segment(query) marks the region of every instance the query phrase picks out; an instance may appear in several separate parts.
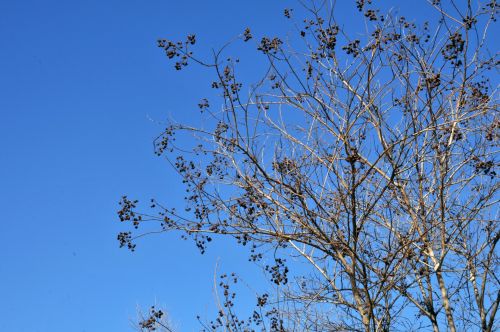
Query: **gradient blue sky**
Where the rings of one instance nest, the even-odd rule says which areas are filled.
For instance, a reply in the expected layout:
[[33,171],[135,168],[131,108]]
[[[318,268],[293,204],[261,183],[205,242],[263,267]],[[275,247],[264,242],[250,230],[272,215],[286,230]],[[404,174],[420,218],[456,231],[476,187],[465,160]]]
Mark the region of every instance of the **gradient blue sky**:
[[[205,89],[210,90],[207,82],[196,84],[196,71],[177,74],[155,43],[158,37],[180,38],[195,32],[205,45],[218,46],[239,33],[247,26],[271,27],[265,21],[280,15],[284,5],[271,5],[265,1],[245,5],[230,1],[185,1],[147,0],[107,1],[17,0],[0,2],[0,117],[1,176],[0,195],[0,331],[128,331],[138,304],[145,308],[156,301],[167,308],[176,324],[184,331],[197,330],[196,314],[203,314],[213,306],[212,286],[215,264],[223,248],[213,247],[206,256],[200,256],[192,242],[180,240],[178,235],[168,235],[141,242],[136,253],[117,248],[116,233],[124,229],[116,217],[117,203],[122,194],[143,197],[183,194],[167,163],[153,155],[152,140],[163,128],[161,122],[170,116],[180,120],[197,113],[196,106]],[[237,253],[231,251],[220,259],[221,270],[230,270],[239,262]]]
[[[201,71],[189,68],[179,75],[154,43],[158,37],[181,38],[188,33],[196,33],[202,46],[218,47],[250,25],[257,36],[268,30],[278,33],[288,30],[282,14],[283,8],[292,6],[292,1],[263,1],[73,0],[16,0],[0,2],[0,146],[2,155],[0,165],[0,331],[88,331],[129,331],[138,304],[144,308],[156,301],[168,310],[175,324],[183,331],[199,330],[194,316],[210,312],[214,305],[212,290],[214,268],[218,258],[222,271],[245,270],[250,267],[240,251],[225,248],[226,242],[210,247],[207,255],[201,256],[191,241],[183,241],[176,235],[152,237],[140,243],[135,254],[117,247],[116,234],[123,229],[116,217],[117,203],[122,193],[141,198],[158,197],[181,203],[182,190],[166,162],[154,156],[151,141],[163,128],[162,122],[169,116],[181,121],[197,115],[196,104],[210,88]],[[351,4],[341,15],[347,17],[353,13]]]

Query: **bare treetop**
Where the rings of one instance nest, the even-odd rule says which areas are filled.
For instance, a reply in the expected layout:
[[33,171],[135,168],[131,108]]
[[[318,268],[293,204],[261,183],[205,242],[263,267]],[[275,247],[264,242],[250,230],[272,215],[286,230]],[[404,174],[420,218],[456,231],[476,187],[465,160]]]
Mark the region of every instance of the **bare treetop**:
[[[250,260],[266,262],[263,267],[277,291],[257,297],[255,313],[243,321],[234,314],[230,290],[224,293],[226,305],[206,330],[333,331],[388,331],[432,329],[436,331],[498,330],[496,315],[500,299],[498,272],[498,151],[500,128],[496,50],[488,48],[488,31],[495,22],[499,7],[495,1],[480,4],[472,1],[418,1],[418,5],[427,6],[438,18],[436,22],[418,22],[381,10],[375,1],[353,1],[353,13],[365,22],[366,31],[361,37],[357,31],[346,31],[336,20],[334,7],[327,1],[303,1],[296,10],[286,9],[283,16],[291,21],[292,37],[256,36],[246,27],[235,42],[256,43],[255,50],[267,60],[266,75],[256,82],[241,82],[238,78],[238,62],[225,54],[225,47],[215,52],[212,59],[196,58],[196,37],[190,34],[185,41],[158,40],[158,44],[179,71],[190,64],[204,65],[214,78],[207,83],[221,93],[218,100],[201,99],[199,106],[206,123],[202,128],[173,122],[155,142],[157,155],[166,156],[187,187],[185,212],[152,199],[151,212],[137,211],[138,202],[123,196],[119,213],[121,221],[130,221],[137,230],[145,220],[157,222],[157,232],[179,231],[192,238],[203,254],[209,242],[228,235],[249,248]],[[135,249],[134,239],[148,233],[119,233],[120,245]],[[291,273],[298,257],[307,265],[307,273]],[[231,278],[224,280],[220,287],[230,289]],[[190,137],[175,140],[180,134]]]

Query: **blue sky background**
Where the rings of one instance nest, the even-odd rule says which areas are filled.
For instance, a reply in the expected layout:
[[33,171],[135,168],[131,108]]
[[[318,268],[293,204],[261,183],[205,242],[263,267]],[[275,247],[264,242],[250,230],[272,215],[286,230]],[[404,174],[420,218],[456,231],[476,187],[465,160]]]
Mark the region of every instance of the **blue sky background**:
[[[158,37],[180,39],[189,33],[196,33],[201,48],[219,46],[249,26],[256,37],[272,30],[277,35],[288,30],[282,11],[287,7],[296,7],[293,1],[240,1],[94,0],[80,1],[44,0],[0,1],[0,150],[0,331],[129,331],[138,304],[144,308],[156,302],[168,310],[175,324],[183,331],[199,330],[196,314],[209,317],[214,305],[212,290],[214,267],[219,260],[222,272],[237,270],[245,272],[252,268],[241,251],[228,248],[225,242],[211,246],[207,254],[201,257],[191,241],[183,241],[175,234],[153,237],[141,242],[135,254],[117,247],[116,234],[125,229],[117,220],[118,201],[122,194],[143,198],[156,197],[178,203],[182,202],[182,188],[166,162],[154,156],[152,140],[163,128],[164,120],[170,117],[183,121],[199,114],[196,105],[211,90],[207,73],[191,66],[181,73],[175,72],[155,42]],[[340,15],[347,19],[353,14],[353,5],[338,0]],[[425,10],[405,4],[407,10],[421,16]],[[253,71],[253,63],[248,61],[244,70]],[[249,280],[257,276],[251,273],[247,275]]]
[[221,270],[230,271],[244,259],[236,250],[224,251],[223,245],[211,248],[206,256],[201,256],[193,244],[174,234],[143,240],[134,254],[119,248],[115,235],[126,227],[119,224],[116,213],[122,193],[137,197],[182,197],[182,190],[166,162],[153,155],[152,140],[164,127],[162,123],[168,116],[181,120],[198,113],[196,106],[204,90],[210,91],[208,80],[199,82],[200,71],[192,70],[177,74],[155,43],[158,37],[183,38],[188,33],[197,33],[201,45],[218,46],[239,33],[247,26],[271,27],[269,20],[276,16],[280,22],[283,5],[271,5],[265,1],[244,5],[229,1],[60,1],[20,1],[0,1],[0,134],[1,162],[0,209],[0,331],[129,331],[138,304],[144,308],[156,301],[168,310],[174,322],[184,331],[198,330],[195,314],[205,315],[214,305],[212,290],[214,268],[219,256]]

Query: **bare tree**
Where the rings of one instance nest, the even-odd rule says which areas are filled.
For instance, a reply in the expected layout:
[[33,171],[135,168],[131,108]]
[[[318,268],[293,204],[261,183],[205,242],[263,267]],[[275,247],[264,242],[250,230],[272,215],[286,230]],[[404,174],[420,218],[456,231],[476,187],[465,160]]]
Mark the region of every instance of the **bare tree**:
[[[295,12],[287,8],[283,14],[292,22],[294,38],[261,37],[256,48],[268,62],[263,79],[249,86],[237,79],[238,60],[227,59],[223,47],[209,60],[199,58],[192,52],[197,38],[190,34],[185,41],[158,40],[158,44],[179,70],[194,62],[214,72],[213,88],[220,90],[220,102],[203,99],[199,105],[206,124],[202,128],[173,122],[155,142],[157,155],[166,155],[188,188],[186,213],[152,200],[151,212],[137,211],[137,201],[123,197],[119,214],[121,221],[131,221],[137,230],[144,221],[158,222],[157,232],[180,231],[193,238],[202,252],[211,240],[221,236],[234,237],[239,244],[249,246],[251,260],[271,262],[264,267],[273,283],[280,286],[276,294],[258,296],[258,309],[243,324],[232,312],[231,291],[226,292],[228,302],[213,325],[208,323],[206,330],[335,331],[379,331],[431,329],[435,331],[499,330],[497,312],[500,301],[497,244],[500,238],[498,223],[498,145],[500,133],[497,84],[497,55],[488,48],[488,33],[500,9],[496,1],[419,1],[437,14],[436,22],[414,22],[374,7],[371,1],[358,0],[353,7],[366,29],[361,37],[354,38],[359,31],[346,31],[334,15],[334,5],[327,1],[302,1],[299,7],[308,17],[295,20]],[[119,236],[120,245],[135,249],[134,239],[146,233],[122,232]],[[177,135],[187,134],[192,147],[176,144]],[[249,28],[238,38],[247,43],[255,41]],[[303,264],[299,274],[290,272],[299,259]],[[229,289],[230,282],[222,282],[223,289]]]

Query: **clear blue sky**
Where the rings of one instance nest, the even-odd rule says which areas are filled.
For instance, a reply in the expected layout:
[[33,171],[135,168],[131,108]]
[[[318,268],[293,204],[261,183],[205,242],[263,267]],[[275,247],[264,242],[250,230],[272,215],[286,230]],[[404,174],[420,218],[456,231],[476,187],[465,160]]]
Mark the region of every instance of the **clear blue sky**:
[[[153,155],[152,140],[163,128],[162,122],[168,117],[183,120],[197,114],[196,104],[210,88],[201,72],[190,68],[178,74],[154,43],[158,37],[178,38],[196,32],[201,46],[219,46],[249,25],[257,36],[269,29],[278,33],[288,30],[281,11],[295,2],[289,1],[257,1],[84,0],[0,1],[0,150],[0,331],[66,331],[128,331],[137,306],[146,307],[156,301],[168,310],[174,322],[184,331],[198,330],[195,314],[205,315],[214,304],[211,288],[214,268],[219,256],[223,271],[248,268],[241,253],[224,248],[224,243],[210,248],[207,255],[201,256],[191,241],[182,241],[176,234],[153,237],[139,243],[136,253],[117,248],[116,234],[125,228],[117,222],[118,201],[122,194],[140,198],[159,197],[174,200],[183,193],[167,163]],[[341,14],[347,17],[353,13],[350,9]]]
[[[189,33],[196,33],[202,45],[218,46],[248,27],[278,15],[280,23],[283,5],[270,5],[267,1],[238,4],[234,1],[211,1],[121,0],[57,1],[17,0],[0,2],[0,146],[2,155],[0,166],[0,331],[88,331],[127,331],[138,304],[145,308],[156,301],[165,306],[183,331],[195,330],[198,326],[194,318],[213,306],[212,281],[214,268],[221,251],[215,247],[205,256],[199,255],[193,243],[172,235],[148,239],[140,243],[135,254],[117,247],[116,234],[125,228],[117,220],[118,201],[122,194],[146,198],[183,195],[167,163],[153,155],[152,140],[164,128],[161,122],[170,116],[180,120],[196,113],[196,106],[203,93],[202,89],[210,90],[208,82],[199,83],[197,91],[190,91],[198,74],[195,70],[177,74],[155,43],[158,37],[180,38]],[[221,269],[232,270],[237,263],[237,255],[222,255]],[[262,29],[273,24],[263,22]]]

